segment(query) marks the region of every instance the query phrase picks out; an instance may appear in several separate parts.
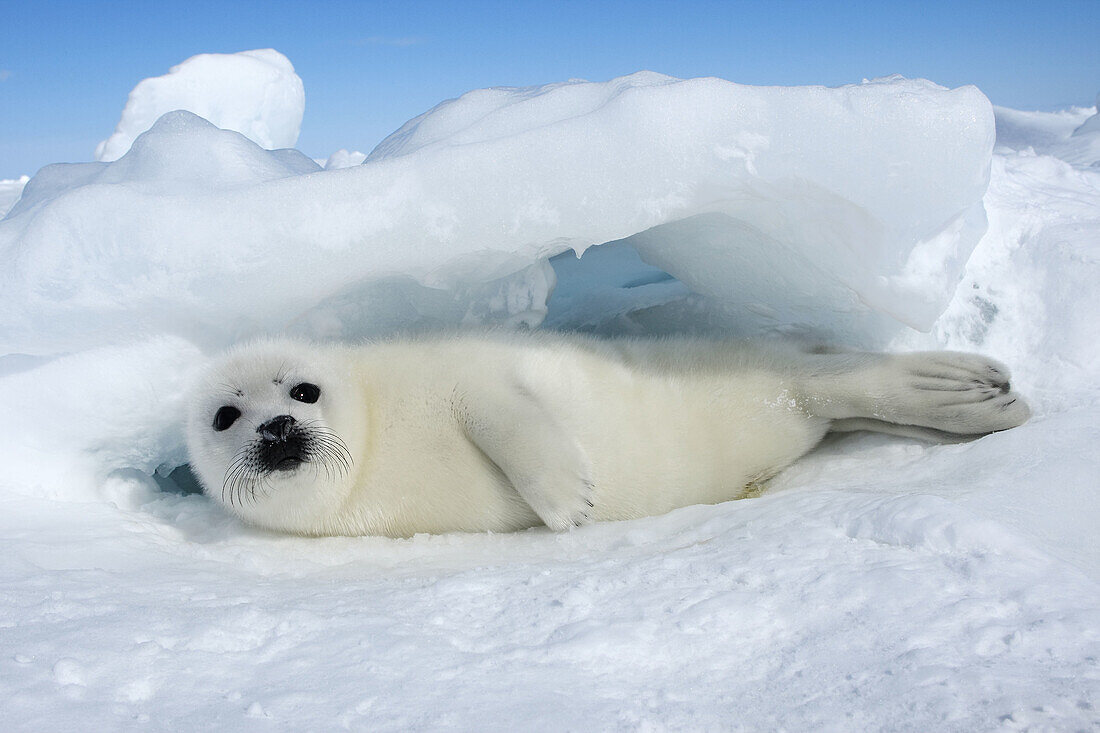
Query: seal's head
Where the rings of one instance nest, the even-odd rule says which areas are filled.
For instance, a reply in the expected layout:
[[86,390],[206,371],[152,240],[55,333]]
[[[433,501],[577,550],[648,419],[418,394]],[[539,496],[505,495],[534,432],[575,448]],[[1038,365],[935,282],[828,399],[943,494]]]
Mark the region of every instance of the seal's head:
[[338,351],[291,341],[263,341],[241,346],[211,364],[191,396],[187,425],[188,447],[192,464],[208,494],[246,521],[290,532],[313,526],[347,497],[355,469],[353,453],[359,446],[366,419],[354,376],[345,369]]

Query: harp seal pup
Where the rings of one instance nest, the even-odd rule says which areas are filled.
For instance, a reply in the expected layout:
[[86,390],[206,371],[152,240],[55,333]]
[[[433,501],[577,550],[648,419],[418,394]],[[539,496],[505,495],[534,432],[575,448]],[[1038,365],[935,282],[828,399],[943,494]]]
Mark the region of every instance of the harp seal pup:
[[950,441],[970,439],[1023,424],[1031,414],[1023,399],[1010,388],[1008,369],[990,358],[954,352],[895,354],[811,351],[792,344],[754,344],[686,338],[608,340],[546,333],[447,335],[350,346],[268,339],[239,346],[213,362],[190,396],[186,430],[191,461],[208,495],[249,524],[301,535],[382,535],[394,537],[458,531],[512,531],[543,524],[560,531],[592,521],[628,519],[664,513],[681,506],[737,499],[806,453],[829,431],[871,430]]

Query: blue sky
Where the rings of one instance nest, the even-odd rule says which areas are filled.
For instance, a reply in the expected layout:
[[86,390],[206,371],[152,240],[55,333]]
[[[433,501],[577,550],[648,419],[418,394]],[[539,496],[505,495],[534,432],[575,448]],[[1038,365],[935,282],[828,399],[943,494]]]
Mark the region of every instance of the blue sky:
[[289,57],[305,84],[307,103],[298,147],[313,157],[324,157],[341,147],[367,152],[391,130],[440,101],[483,86],[538,84],[572,78],[603,80],[644,68],[683,77],[714,75],[747,84],[841,84],[893,73],[928,78],[947,86],[975,83],[997,104],[1032,110],[1091,104],[1100,88],[1100,0],[1029,2],[812,2],[416,2],[67,2],[0,0],[0,179],[32,173],[46,163],[91,160],[96,143],[111,134],[130,90],[142,78],[164,74],[171,66],[194,54],[274,47]]

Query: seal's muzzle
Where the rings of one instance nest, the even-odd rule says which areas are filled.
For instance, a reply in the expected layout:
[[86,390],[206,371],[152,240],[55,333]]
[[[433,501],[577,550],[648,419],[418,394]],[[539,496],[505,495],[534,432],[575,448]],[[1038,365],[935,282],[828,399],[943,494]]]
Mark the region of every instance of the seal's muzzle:
[[268,472],[294,470],[305,461],[308,450],[308,438],[297,426],[295,418],[289,415],[280,415],[262,424],[256,429],[261,438],[261,442],[256,449],[256,458],[262,471]]

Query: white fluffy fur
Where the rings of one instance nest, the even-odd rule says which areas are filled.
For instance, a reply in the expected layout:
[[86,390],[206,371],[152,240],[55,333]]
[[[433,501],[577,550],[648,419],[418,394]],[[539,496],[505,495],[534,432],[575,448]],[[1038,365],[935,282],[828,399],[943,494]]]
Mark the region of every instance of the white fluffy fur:
[[[267,340],[239,347],[213,364],[193,395],[186,429],[192,462],[208,494],[249,523],[292,533],[407,536],[421,532],[515,530],[543,523],[558,530],[591,521],[624,519],[663,513],[679,506],[736,499],[807,452],[830,430],[870,429],[956,440],[1020,425],[1030,414],[1023,400],[1007,389],[1007,369],[983,357],[946,352],[899,355],[806,352],[791,345],[755,345],[687,339],[599,341],[582,337],[501,334],[443,336],[354,347]],[[262,422],[283,413],[333,429],[353,456],[350,471],[339,474],[307,463],[294,471],[268,474],[249,497],[227,497],[222,493],[228,467]],[[321,387],[321,398],[312,406],[291,400],[288,388],[305,380]],[[236,406],[243,414],[227,431],[214,432],[212,418],[222,405]]]

